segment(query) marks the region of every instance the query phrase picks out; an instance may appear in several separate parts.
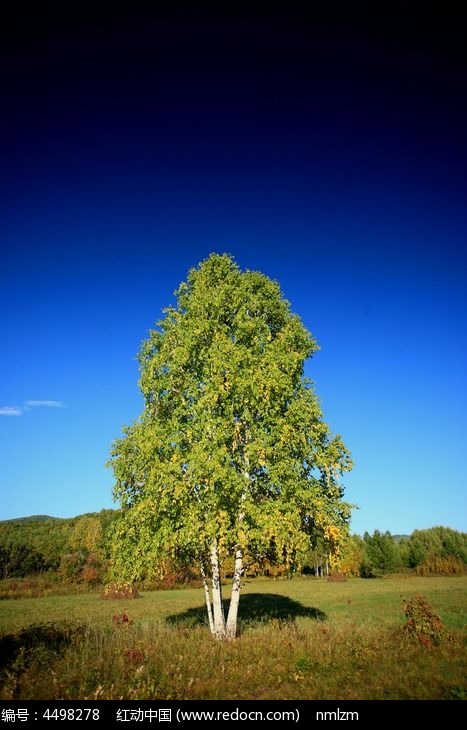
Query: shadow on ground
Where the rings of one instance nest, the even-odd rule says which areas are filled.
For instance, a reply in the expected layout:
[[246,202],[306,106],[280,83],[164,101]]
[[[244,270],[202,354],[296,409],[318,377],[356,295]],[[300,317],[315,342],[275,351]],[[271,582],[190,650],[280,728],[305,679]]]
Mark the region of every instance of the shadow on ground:
[[18,669],[24,668],[38,652],[51,652],[57,654],[72,641],[75,635],[82,632],[82,627],[63,624],[55,624],[49,623],[32,625],[13,634],[4,635],[0,637],[0,678],[4,670],[14,668],[19,659]]
[[[304,617],[322,621],[327,619],[326,614],[318,608],[306,606],[288,597],[278,594],[251,593],[241,596],[239,610],[239,622],[241,626],[267,622],[271,620],[292,621],[299,617]],[[171,615],[166,618],[166,623],[188,626],[207,625],[207,618],[206,605],[189,609],[181,613]],[[229,605],[229,600],[223,601],[225,615],[227,616]]]

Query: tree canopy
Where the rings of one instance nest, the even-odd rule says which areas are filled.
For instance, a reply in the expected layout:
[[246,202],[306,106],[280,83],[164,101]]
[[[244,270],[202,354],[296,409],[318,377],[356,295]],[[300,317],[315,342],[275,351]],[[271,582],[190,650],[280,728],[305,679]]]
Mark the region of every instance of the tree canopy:
[[339,436],[331,437],[311,382],[304,377],[304,363],[319,347],[282,294],[278,283],[258,272],[241,270],[230,256],[213,254],[190,272],[176,292],[176,305],[164,310],[164,316],[141,347],[139,358],[144,409],[141,415],[112,446],[111,462],[116,480],[114,495],[123,507],[123,518],[114,524],[114,571],[123,578],[136,579],[163,571],[170,557],[198,563],[204,580],[207,600],[211,588],[212,604],[207,601],[211,631],[220,638],[235,635],[236,607],[231,605],[226,629],[220,597],[220,573],[227,558],[233,561],[233,595],[237,606],[244,563],[267,558],[293,567],[319,534],[328,542],[330,553],[335,549],[349,517],[350,507],[342,501],[343,490],[337,478],[352,466],[349,454]]

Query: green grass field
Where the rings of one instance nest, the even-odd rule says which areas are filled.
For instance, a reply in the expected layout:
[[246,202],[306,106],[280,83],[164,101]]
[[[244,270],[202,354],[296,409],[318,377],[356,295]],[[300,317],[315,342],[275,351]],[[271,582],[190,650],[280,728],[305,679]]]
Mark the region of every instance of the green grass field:
[[[0,600],[0,697],[4,699],[156,698],[173,699],[276,699],[437,698],[454,699],[467,697],[464,647],[467,606],[467,577],[441,578],[394,577],[378,580],[351,580],[342,584],[308,578],[246,581],[240,605],[240,636],[234,643],[221,644],[211,639],[205,624],[202,589],[190,589],[145,593],[140,600],[103,601],[98,593]],[[440,643],[427,648],[404,632],[404,601],[417,594],[425,595],[446,627]],[[134,623],[117,624],[112,618],[125,612]]]

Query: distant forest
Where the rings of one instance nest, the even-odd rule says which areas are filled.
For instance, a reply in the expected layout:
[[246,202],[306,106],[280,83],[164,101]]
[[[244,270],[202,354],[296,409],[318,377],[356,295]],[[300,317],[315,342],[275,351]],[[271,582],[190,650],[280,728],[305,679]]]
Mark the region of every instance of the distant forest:
[[[35,575],[45,575],[58,581],[71,584],[98,585],[108,582],[111,578],[112,538],[112,525],[120,516],[120,511],[108,509],[67,519],[55,518],[39,515],[0,522],[0,579],[22,578]],[[467,535],[446,527],[433,527],[429,529],[416,530],[409,536],[376,531],[372,534],[346,536],[341,544],[336,565],[339,572],[347,576],[376,577],[395,572],[410,571],[422,575],[451,575],[467,571]],[[318,541],[302,558],[299,572],[324,577],[330,573],[328,548],[324,541]],[[188,567],[171,563],[165,577],[168,587],[192,580],[194,572]],[[248,575],[266,575],[277,577],[288,574],[285,568],[273,565],[266,561],[262,564],[252,564],[248,570]],[[155,576],[146,576],[150,581]]]

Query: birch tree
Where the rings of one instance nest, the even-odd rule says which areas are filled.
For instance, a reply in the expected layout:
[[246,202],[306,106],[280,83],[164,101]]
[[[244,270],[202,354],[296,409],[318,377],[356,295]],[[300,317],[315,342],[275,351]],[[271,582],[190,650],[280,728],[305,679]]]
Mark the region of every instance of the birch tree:
[[[124,430],[123,437],[114,442],[110,461],[116,478],[114,496],[122,505],[122,517],[115,523],[113,568],[116,575],[129,580],[162,574],[170,558],[197,564],[203,582],[210,631],[218,640],[235,638],[242,579],[246,564],[266,558],[294,568],[317,535],[334,536],[347,525],[349,511],[338,476],[351,467],[350,456],[339,436],[331,437],[311,382],[304,377],[304,363],[319,347],[282,294],[278,283],[258,272],[241,270],[230,256],[213,254],[190,272],[176,292],[176,305],[168,308],[140,349],[139,358],[144,409],[139,419]],[[230,607],[225,616],[222,597],[223,569],[228,559],[233,567]]]

